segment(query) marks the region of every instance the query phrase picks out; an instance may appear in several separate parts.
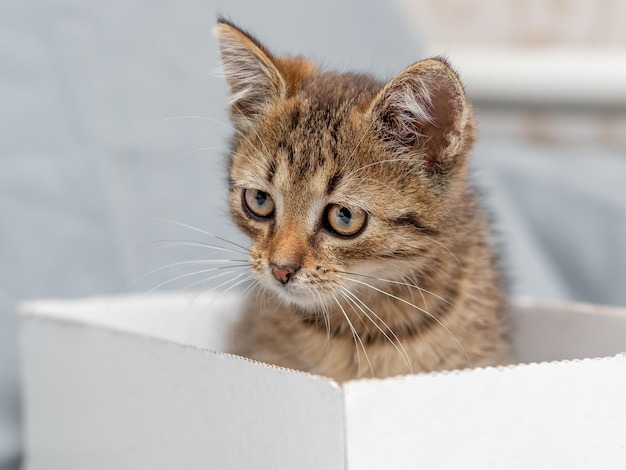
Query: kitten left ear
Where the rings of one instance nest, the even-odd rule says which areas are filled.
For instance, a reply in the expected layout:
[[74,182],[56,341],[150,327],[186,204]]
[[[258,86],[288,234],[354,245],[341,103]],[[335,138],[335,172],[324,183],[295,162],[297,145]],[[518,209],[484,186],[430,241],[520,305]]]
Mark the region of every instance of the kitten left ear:
[[224,71],[227,81],[231,88],[229,103],[230,116],[233,123],[239,131],[248,131],[265,114],[269,106],[296,93],[302,81],[308,76],[317,71],[317,67],[312,63],[301,58],[277,57],[270,53],[257,39],[221,17],[214,30],[219,46]]
[[421,166],[429,173],[446,173],[460,163],[464,151],[473,141],[471,110],[459,78],[444,59],[436,58],[416,63],[401,72],[388,83],[373,101],[370,111],[384,142],[398,153],[415,155]]
[[228,21],[220,18],[214,32],[218,42],[225,76],[231,89],[229,104],[232,122],[241,130],[246,129],[262,114],[268,104],[285,96],[287,87],[284,79],[276,66],[273,56],[254,38]]

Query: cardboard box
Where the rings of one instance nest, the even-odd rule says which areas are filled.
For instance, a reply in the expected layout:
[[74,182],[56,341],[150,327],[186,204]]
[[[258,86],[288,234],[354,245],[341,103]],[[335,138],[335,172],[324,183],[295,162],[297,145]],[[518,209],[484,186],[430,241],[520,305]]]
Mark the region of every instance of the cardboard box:
[[232,324],[240,306],[235,296],[202,297],[191,293],[29,302],[21,306],[21,344],[24,403],[26,470],[71,469],[273,469],[313,470],[416,469],[626,469],[626,354],[626,314],[625,310],[566,304],[553,304],[517,301],[511,316],[515,359],[525,365],[355,381],[339,385],[330,379],[258,363],[219,352],[227,349]]

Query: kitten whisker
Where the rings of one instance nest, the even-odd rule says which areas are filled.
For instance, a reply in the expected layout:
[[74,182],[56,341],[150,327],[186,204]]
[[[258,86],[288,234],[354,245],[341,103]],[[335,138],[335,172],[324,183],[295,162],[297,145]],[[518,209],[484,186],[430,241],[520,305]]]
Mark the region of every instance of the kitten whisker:
[[[345,298],[352,301],[378,329],[392,345],[401,356],[411,373],[413,373],[413,369],[409,355],[398,337],[395,333],[379,315],[378,315],[357,296],[346,288],[340,288],[344,293]],[[397,345],[381,327],[375,322],[372,319],[363,309],[359,304],[366,308],[377,320],[381,322],[384,327],[389,331],[397,343]]]
[[312,294],[316,296],[318,300],[318,304],[320,311],[315,313],[320,313],[320,315],[316,315],[315,320],[316,322],[320,321],[317,319],[321,316],[325,326],[326,334],[326,340],[319,350],[318,354],[320,356],[325,353],[330,345],[330,326],[328,308],[322,297],[320,293],[312,289]]
[[[354,312],[357,317],[363,325],[365,328],[367,333],[371,338],[372,334],[372,333],[367,324],[362,317],[356,310],[353,305],[353,304],[342,289],[341,290],[340,294],[341,293],[342,297],[348,301],[348,304]],[[370,322],[372,321],[370,317]]]
[[[409,284],[417,289],[422,299],[425,310],[430,312],[426,298],[424,294],[425,291],[447,303],[452,307],[454,307],[453,304],[442,297],[429,291],[419,288],[417,278],[415,278],[413,282]],[[412,280],[409,276],[401,272],[401,277],[406,280]],[[410,294],[412,303],[415,303],[415,300],[413,296],[413,290],[409,289]]]
[[241,296],[244,297],[248,296],[254,288],[258,287],[260,284],[258,280],[254,279],[254,276],[249,276],[255,281],[251,283],[240,292]]
[[432,242],[436,244],[442,248],[450,254],[456,262],[461,270],[462,273],[464,273],[464,267],[457,255],[455,254],[444,244],[433,238],[427,237],[423,238]]
[[426,299],[423,292],[420,289],[416,282],[411,282],[410,283],[411,279],[408,274],[403,273],[398,267],[396,270],[399,274],[400,278],[406,282],[406,287],[411,299],[411,303],[416,303],[414,295],[414,290],[417,289],[422,299],[424,306],[426,310],[431,311],[428,307]]
[[230,254],[233,253],[237,255],[241,255],[246,257],[246,263],[249,254],[234,250],[231,248],[221,246],[193,240],[177,239],[164,239],[160,240],[154,240],[135,247],[136,250],[145,249],[152,246],[155,248],[148,250],[139,257],[139,263],[143,263],[152,256],[169,248],[184,247],[190,246],[223,252]]
[[[207,290],[201,290],[197,292],[196,299],[204,295],[210,294],[224,286],[235,281],[246,274],[245,272],[237,274],[233,277],[228,279],[213,287]],[[227,272],[197,281],[190,284],[184,289],[187,291],[192,290],[194,287],[205,284],[213,280],[224,276],[233,273]],[[220,293],[211,299],[211,303],[215,301],[224,293],[231,289],[232,286],[220,292]],[[243,282],[252,278],[252,276],[248,276]]]
[[360,171],[372,166],[385,163],[404,162],[413,162],[416,160],[413,158],[407,157],[405,158],[396,158],[379,160],[362,166],[356,169],[347,175],[346,178],[350,178]]
[[261,294],[265,295],[265,289],[258,289],[256,293],[256,297],[255,299],[257,304],[261,306],[261,309],[264,308],[264,305],[262,301],[261,300]]
[[[253,131],[256,136],[258,140],[264,148],[267,156],[271,155],[265,144],[261,138],[260,137],[256,129],[257,128],[253,128]],[[234,106],[230,108],[232,109],[236,109],[238,113],[243,117],[241,118],[247,119],[245,115],[243,113],[240,108]],[[256,149],[254,145],[247,139],[246,139],[251,146]],[[242,135],[243,137],[243,135],[240,131],[240,135]]]
[[330,326],[330,314],[327,306],[323,299],[321,294],[315,290],[313,291],[319,300],[318,304],[322,311],[322,315],[325,323],[327,337],[325,345],[322,349],[324,349],[329,346],[330,342],[331,329]]
[[248,254],[250,250],[246,247],[230,240],[219,236],[207,231],[191,225],[169,219],[160,217],[150,217],[145,220],[161,222],[172,224],[180,227],[189,229],[191,230],[216,239],[224,242],[241,249],[246,253],[242,254]]
[[353,179],[356,182],[371,182],[375,184],[376,185],[381,185],[385,187],[385,189],[389,191],[395,193],[401,199],[402,195],[399,191],[394,188],[389,184],[387,184],[382,181],[378,179],[365,177],[358,177]]
[[226,269],[247,269],[249,265],[237,265],[225,266],[196,271],[177,276],[171,279],[162,282],[156,286],[147,291],[148,294],[166,285],[168,285],[178,280],[182,279],[196,275]]
[[[216,279],[232,274],[234,274],[230,271],[226,271],[193,282],[185,286],[184,290],[188,291],[192,290],[196,287],[210,282]],[[208,291],[204,291],[204,293],[211,292],[216,289],[222,286],[224,284],[220,284],[215,286]],[[246,274],[245,272],[243,273],[239,273],[236,277],[229,280],[224,283],[225,285],[232,280]]]
[[178,154],[174,155],[173,159],[180,159],[193,154],[205,151],[214,150],[218,150],[225,151],[229,150],[223,147],[215,147],[211,146],[209,147],[202,147],[183,152],[183,153]]
[[470,368],[472,364],[468,354],[456,336],[434,315],[427,311],[406,300],[380,289],[365,282],[358,280],[350,278],[345,279],[362,285],[363,285],[383,294],[389,297],[397,300],[401,302],[414,308],[423,313],[433,320],[439,325],[451,336],[458,346],[463,353]]
[[[252,144],[245,134],[240,131],[230,124],[219,120],[203,116],[176,116],[174,117],[166,118],[161,121],[163,123],[174,120],[189,119],[195,119],[202,120],[221,125],[225,127],[239,135],[243,139],[256,151],[260,153],[257,147]],[[262,145],[265,147],[262,141],[259,139]],[[267,153],[267,147],[266,150]]]
[[232,129],[231,125],[222,121],[215,120],[215,119],[203,116],[187,115],[180,116],[174,116],[167,118],[163,118],[160,123],[165,123],[170,121],[183,120],[192,120],[194,119],[215,122],[217,121],[218,123],[226,126]]
[[[358,273],[354,272],[342,271],[337,270],[336,272],[342,274],[350,275],[354,275],[366,278],[383,282],[405,286],[411,288],[417,289],[418,291],[427,293],[450,305],[450,306],[454,306],[454,304],[448,300],[431,291],[412,283],[407,283],[388,279],[380,278],[368,275]],[[424,297],[423,299],[425,304],[426,304]]]
[[[353,158],[356,152],[361,145],[368,134],[369,132],[372,128],[374,124],[374,120],[368,124],[368,125],[363,134],[357,143],[353,150],[349,156],[341,169],[342,174],[348,164]],[[348,176],[352,175],[353,172],[348,175]]]
[[[245,273],[242,273],[227,281],[234,283],[225,289],[221,290],[215,298],[218,298],[233,289],[240,285],[253,279],[253,276],[249,275],[238,281],[234,282]],[[215,287],[204,293],[205,294],[211,293],[223,286],[225,283]]]
[[159,245],[152,251],[145,256],[148,256],[168,248],[183,246],[189,246],[209,249],[248,256],[248,253],[217,245],[210,244],[205,242],[196,241],[179,239],[162,239],[160,240],[154,240],[138,247],[139,248],[144,248],[153,245]]
[[218,259],[217,259],[209,259],[205,260],[192,260],[169,263],[169,264],[155,268],[141,275],[134,280],[127,288],[128,289],[134,286],[139,282],[144,279],[156,273],[169,269],[176,267],[188,265],[208,265],[222,263],[231,263],[235,262],[240,263],[246,263],[247,260]]
[[369,365],[372,376],[374,375],[373,367],[368,356],[364,345],[361,339],[340,302],[339,301],[334,294],[332,296],[342,312],[344,317],[348,323],[350,329],[352,333],[355,344],[355,352],[357,356],[358,372],[360,376],[361,370],[360,353],[359,355],[357,340],[360,344],[366,359]]
[[[206,291],[199,291],[195,298],[198,298],[205,295],[211,294],[222,287],[231,283],[234,283],[224,290],[220,290],[218,294],[212,297],[210,303],[217,301],[221,296],[241,284],[248,281],[253,278],[251,275],[249,275],[243,279],[235,283],[235,281],[247,273],[240,273],[229,279]],[[211,277],[211,278],[202,280],[202,281],[194,283],[193,285],[200,285],[209,282],[216,277]],[[191,288],[191,286],[188,286],[187,289]]]

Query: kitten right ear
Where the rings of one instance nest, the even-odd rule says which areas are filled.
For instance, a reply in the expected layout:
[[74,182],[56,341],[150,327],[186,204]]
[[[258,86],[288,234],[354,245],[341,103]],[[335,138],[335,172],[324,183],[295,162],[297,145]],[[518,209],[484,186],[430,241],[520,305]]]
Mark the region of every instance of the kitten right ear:
[[445,59],[435,58],[416,63],[402,71],[387,84],[374,100],[370,109],[373,119],[378,123],[381,137],[391,149],[405,155],[413,155],[417,164],[429,174],[445,176],[463,164],[469,147],[473,141],[472,113],[460,81]]
[[276,59],[254,38],[228,21],[220,18],[214,30],[220,50],[224,73],[231,89],[231,93],[228,104],[232,120],[238,130],[248,130],[264,112],[268,105],[286,96],[288,86],[278,68]]

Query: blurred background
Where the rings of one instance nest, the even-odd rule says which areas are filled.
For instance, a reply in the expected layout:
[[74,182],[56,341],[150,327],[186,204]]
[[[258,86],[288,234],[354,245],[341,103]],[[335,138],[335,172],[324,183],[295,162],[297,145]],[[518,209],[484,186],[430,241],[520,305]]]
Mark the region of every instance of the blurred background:
[[[150,272],[173,262],[224,255],[175,241],[213,241],[179,222],[246,244],[227,218],[224,177],[230,129],[224,109],[227,86],[217,74],[218,57],[211,31],[217,14],[223,14],[256,34],[274,52],[304,55],[321,61],[327,69],[370,71],[386,79],[418,59],[444,53],[460,71],[476,110],[480,136],[474,154],[474,173],[492,210],[513,295],[626,306],[626,27],[626,2],[607,0],[483,0],[475,3],[456,0],[369,0],[298,2],[237,0],[131,1],[28,0],[0,3],[0,470],[17,468],[20,458],[16,303],[25,298],[68,297],[186,287],[199,278],[190,276],[167,282],[187,272],[176,267]],[[218,277],[198,288],[219,285]]]

